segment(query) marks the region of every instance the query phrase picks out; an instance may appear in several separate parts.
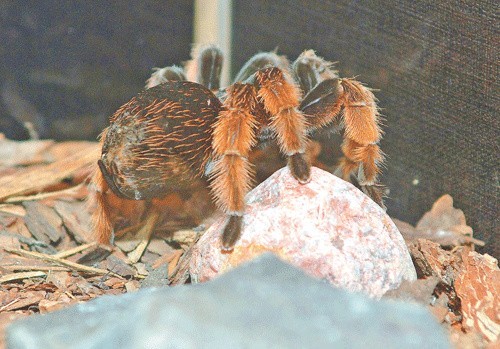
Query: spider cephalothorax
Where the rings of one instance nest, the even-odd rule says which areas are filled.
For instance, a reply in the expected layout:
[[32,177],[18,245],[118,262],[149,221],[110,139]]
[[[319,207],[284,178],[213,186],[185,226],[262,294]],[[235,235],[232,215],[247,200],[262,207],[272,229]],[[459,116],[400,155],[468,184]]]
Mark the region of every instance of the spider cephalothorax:
[[222,55],[217,48],[210,46],[197,51],[185,69],[170,67],[158,70],[148,82],[148,88],[118,109],[112,117],[110,125],[102,134],[102,154],[94,180],[96,186],[97,208],[94,215],[95,228],[100,242],[109,242],[114,231],[104,193],[109,189],[123,198],[149,201],[166,196],[170,191],[189,184],[192,178],[206,176],[215,201],[228,216],[228,221],[222,237],[222,248],[230,251],[239,238],[245,207],[244,197],[251,187],[253,175],[248,156],[257,144],[272,139],[276,140],[282,153],[288,157],[288,165],[294,177],[301,183],[308,182],[310,174],[310,164],[305,160],[306,142],[320,129],[344,129],[343,156],[339,163],[338,172],[347,181],[353,173],[365,192],[382,206],[381,194],[375,182],[383,156],[377,144],[381,137],[377,107],[372,92],[355,79],[340,79],[330,63],[315,55],[313,51],[306,51],[292,64],[274,52],[257,54],[248,61],[238,74],[233,84],[224,89],[219,89]]

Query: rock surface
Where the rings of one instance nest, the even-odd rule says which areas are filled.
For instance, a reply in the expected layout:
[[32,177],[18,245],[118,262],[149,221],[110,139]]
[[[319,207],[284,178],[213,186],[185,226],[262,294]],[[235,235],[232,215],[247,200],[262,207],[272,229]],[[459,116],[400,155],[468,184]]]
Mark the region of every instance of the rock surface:
[[302,269],[308,274],[328,281],[333,285],[353,291],[363,292],[378,299],[388,290],[397,288],[403,280],[411,281],[416,279],[416,273],[403,238],[390,218],[381,208],[354,186],[318,168],[312,168],[312,180],[304,185],[298,183],[291,175],[288,168],[282,168],[248,194],[246,212],[243,223],[243,234],[232,253],[221,253],[220,237],[227,218],[222,217],[213,224],[201,238],[194,248],[190,266],[191,277],[194,281],[203,282],[211,279],[218,274],[228,270],[266,251],[271,251],[292,264]]
[[425,308],[408,302],[386,301],[377,301],[360,294],[349,293],[309,277],[299,270],[281,261],[269,253],[209,283],[197,285],[186,285],[161,289],[148,289],[121,296],[108,296],[43,316],[33,316],[9,326],[7,334],[8,349],[28,349],[77,348],[94,349],[191,348],[368,348],[450,348],[449,344],[441,328]]

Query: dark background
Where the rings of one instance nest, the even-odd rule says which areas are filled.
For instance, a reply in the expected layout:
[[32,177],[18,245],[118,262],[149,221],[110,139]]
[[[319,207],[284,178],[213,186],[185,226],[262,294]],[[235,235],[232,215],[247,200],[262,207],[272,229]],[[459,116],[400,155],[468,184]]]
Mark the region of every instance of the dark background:
[[[455,206],[463,210],[477,237],[486,241],[488,246],[480,251],[500,256],[498,237],[499,209],[499,128],[497,120],[499,101],[498,66],[499,27],[497,1],[413,1],[409,0],[335,1],[267,1],[263,0],[243,1],[233,0],[233,74],[255,52],[276,49],[293,59],[305,49],[311,48],[327,59],[337,62],[341,76],[357,78],[376,90],[385,119],[386,134],[381,144],[388,157],[382,180],[390,189],[387,212],[396,218],[415,223],[437,198],[448,192],[455,200]],[[153,67],[177,64],[189,58],[193,12],[193,1],[122,1],[104,6],[100,2],[46,1],[14,1],[0,5],[0,72],[1,76],[0,131],[13,138],[29,137],[18,121],[22,116],[39,125],[41,136],[59,139],[95,138],[116,108],[142,88]],[[17,109],[5,104],[5,96],[14,96],[18,101]]]
[[15,1],[2,1],[0,6],[0,131],[12,138],[27,138],[28,134],[20,124],[20,118],[34,123],[42,138],[67,139],[95,139],[107,123],[109,115],[122,104],[142,89],[153,67],[178,64],[189,58],[194,7],[192,0],[125,1],[34,1],[19,0]]

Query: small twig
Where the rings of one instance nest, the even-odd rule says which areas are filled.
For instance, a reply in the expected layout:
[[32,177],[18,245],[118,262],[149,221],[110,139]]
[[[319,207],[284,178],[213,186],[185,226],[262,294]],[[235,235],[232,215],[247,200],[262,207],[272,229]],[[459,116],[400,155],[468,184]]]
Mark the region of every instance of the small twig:
[[2,266],[2,270],[3,269],[10,271],[50,271],[67,271],[71,270],[67,267],[53,266],[46,266],[26,265],[27,266],[19,265],[10,265],[6,266]]
[[8,308],[12,305],[16,303],[20,300],[20,298],[16,298],[14,299],[8,303],[1,307],[0,308],[0,313],[4,310]]
[[179,250],[175,252],[174,253],[171,260],[168,263],[168,267],[167,278],[170,278],[171,274],[172,276],[173,274],[176,269],[180,259],[184,252],[183,250]]
[[124,228],[115,232],[115,238],[119,238],[122,237],[127,234],[140,229],[143,225],[143,223],[141,222],[125,228]]
[[32,271],[30,272],[13,273],[9,274],[0,277],[0,284],[3,283],[12,281],[17,280],[31,278],[38,277],[42,277],[46,276],[46,273],[41,271]]
[[165,254],[157,259],[156,259],[152,265],[152,268],[155,269],[166,263],[170,263],[176,256],[180,251],[181,256],[184,251],[182,250],[176,250],[168,254]]
[[[168,278],[169,284],[176,284],[181,278],[185,278],[183,281],[187,280],[188,276],[186,278],[186,273],[188,273],[189,265],[189,260],[191,259],[192,251],[194,246],[203,234],[199,234],[193,243],[185,250],[183,254],[181,254],[180,258],[176,265],[174,269],[171,274],[169,270],[169,276]],[[181,269],[183,269],[183,275],[179,277],[178,274]]]
[[19,196],[11,197],[5,200],[6,203],[15,203],[19,202],[28,201],[40,200],[53,197],[59,197],[67,194],[69,195],[78,193],[78,192],[84,184],[80,182],[78,185],[65,189],[57,191],[41,193],[33,195],[23,196]]
[[96,246],[98,242],[94,242],[82,245],[81,245],[71,249],[64,251],[58,253],[53,255],[52,256],[59,259],[66,258],[70,256],[78,253],[85,250]]
[[154,228],[160,217],[160,211],[152,209],[145,221],[143,226],[137,234],[137,237],[140,241],[139,245],[132,251],[127,255],[131,263],[135,263],[139,261],[148,245]]
[[19,249],[5,249],[5,251],[24,256],[32,257],[65,266],[75,270],[88,273],[102,275],[106,275],[108,274],[121,278],[123,277],[118,274],[104,269],[95,268],[72,262],[49,255],[37,252],[27,251]]

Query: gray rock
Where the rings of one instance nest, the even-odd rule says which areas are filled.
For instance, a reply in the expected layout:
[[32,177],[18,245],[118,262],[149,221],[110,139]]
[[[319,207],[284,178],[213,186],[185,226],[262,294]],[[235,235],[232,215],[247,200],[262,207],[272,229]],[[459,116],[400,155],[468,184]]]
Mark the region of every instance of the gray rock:
[[353,185],[326,171],[311,167],[311,181],[302,185],[291,175],[289,167],[277,171],[247,195],[241,237],[234,247],[233,253],[224,253],[221,249],[221,236],[227,222],[227,216],[220,217],[201,237],[192,250],[189,272],[193,281],[205,282],[249,260],[265,251],[270,251],[314,277],[326,280],[334,286],[354,292],[362,292],[374,298],[380,298],[389,290],[397,289],[404,280],[413,281],[417,279],[416,271],[404,240],[389,216],[372,200]]
[[34,316],[12,324],[7,331],[8,349],[57,348],[74,349],[183,348],[420,348],[450,348],[444,332],[426,309],[415,304],[392,301],[377,301],[360,294],[349,293],[307,276],[301,271],[279,260],[271,255],[265,255],[205,284],[179,286],[161,289],[147,289],[121,296],[108,296],[43,316]]

